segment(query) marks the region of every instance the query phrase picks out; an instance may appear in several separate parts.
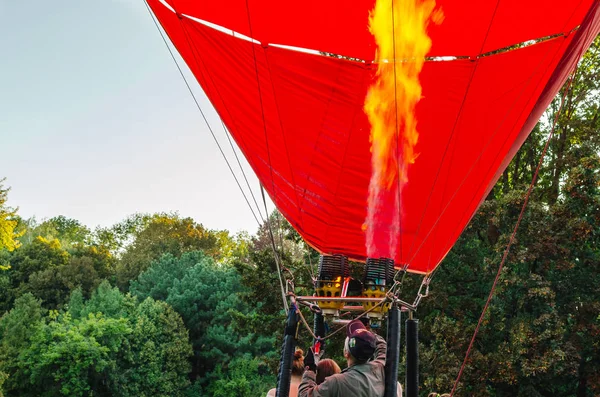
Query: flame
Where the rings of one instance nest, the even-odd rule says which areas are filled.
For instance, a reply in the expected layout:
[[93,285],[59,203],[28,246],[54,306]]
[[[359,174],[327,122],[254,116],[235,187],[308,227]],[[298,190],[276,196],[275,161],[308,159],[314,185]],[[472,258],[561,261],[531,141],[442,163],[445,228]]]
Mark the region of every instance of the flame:
[[363,227],[367,235],[367,256],[394,258],[398,239],[398,233],[400,198],[403,187],[408,181],[408,167],[415,162],[418,155],[414,150],[418,140],[417,122],[414,109],[421,98],[422,90],[419,78],[426,56],[431,47],[431,40],[426,32],[430,21],[436,24],[443,22],[444,15],[440,8],[436,9],[435,0],[377,0],[374,8],[369,14],[369,28],[375,39],[377,46],[376,60],[377,64],[376,78],[367,93],[364,108],[371,125],[371,133],[372,173],[369,190],[367,219]]

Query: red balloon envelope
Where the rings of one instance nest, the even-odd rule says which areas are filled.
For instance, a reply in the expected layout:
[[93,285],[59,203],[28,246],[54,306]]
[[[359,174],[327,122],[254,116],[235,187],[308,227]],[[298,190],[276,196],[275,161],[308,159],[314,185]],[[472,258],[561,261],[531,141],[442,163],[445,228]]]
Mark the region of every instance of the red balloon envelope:
[[[207,1],[185,0],[148,0],[150,7],[202,87],[279,210],[311,246],[326,254],[344,254],[359,261],[366,258],[364,225],[371,172],[370,125],[363,109],[366,92],[374,77],[375,43],[368,29],[368,16],[374,0],[316,0],[294,1],[256,0]],[[395,263],[413,272],[428,273],[443,259],[578,61],[600,30],[600,2],[593,0],[438,0],[446,18],[442,24],[428,28],[433,44],[420,76],[423,97],[416,109],[419,137],[415,150],[419,158],[408,170],[408,180],[402,192]],[[341,55],[324,57],[317,52]],[[521,43],[518,49],[504,49]]]

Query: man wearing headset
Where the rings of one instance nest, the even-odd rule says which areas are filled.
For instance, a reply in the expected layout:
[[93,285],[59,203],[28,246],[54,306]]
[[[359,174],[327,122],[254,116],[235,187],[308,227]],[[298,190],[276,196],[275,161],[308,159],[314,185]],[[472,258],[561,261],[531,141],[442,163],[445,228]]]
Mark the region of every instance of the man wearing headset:
[[385,377],[386,343],[384,339],[366,329],[361,320],[354,320],[348,324],[343,356],[347,359],[348,367],[340,373],[330,376],[321,384],[317,386],[315,373],[316,367],[313,352],[309,351],[304,361],[306,368],[299,389],[299,397],[345,397],[349,396],[360,397],[383,397],[385,389]]

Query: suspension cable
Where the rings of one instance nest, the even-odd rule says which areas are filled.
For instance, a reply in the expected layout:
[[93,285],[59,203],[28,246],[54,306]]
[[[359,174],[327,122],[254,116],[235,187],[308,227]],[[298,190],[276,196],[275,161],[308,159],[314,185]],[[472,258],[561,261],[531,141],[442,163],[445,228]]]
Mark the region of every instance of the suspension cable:
[[[245,172],[243,168],[240,160],[234,147],[232,139],[231,134],[221,118],[221,122],[224,131],[229,142],[231,148],[242,173],[242,175],[250,192],[252,198],[255,205],[260,218],[264,224],[265,220],[262,215],[260,208],[253,191],[248,180]],[[268,214],[264,215],[268,217]]]
[[274,236],[272,230],[270,219],[267,208],[266,199],[264,189],[261,184],[261,191],[265,212],[267,214],[266,219],[266,223],[273,253],[275,260],[281,291],[282,298],[284,307],[286,312],[288,311],[288,306],[285,289],[283,281],[281,269],[280,258],[276,248]]
[[[259,76],[258,65],[255,46],[253,44],[252,48],[258,95],[259,99],[266,147],[271,180],[272,188],[275,189],[272,163],[268,137],[266,120],[262,93]],[[286,313],[288,310],[288,305],[281,270],[282,268],[279,254],[278,254],[269,215],[267,208],[265,194],[263,185],[261,183],[261,192],[265,211],[266,221],[272,248],[277,268],[283,303]],[[248,19],[248,23],[251,37],[253,38],[252,24],[248,0],[246,0],[246,8]]]
[[[324,337],[317,337],[312,329],[304,317],[299,307],[298,306],[296,310],[299,315],[301,320],[305,327],[313,338],[314,339],[326,340],[334,336],[346,328],[346,325],[343,325],[338,328]],[[358,316],[354,319],[359,319],[363,317],[369,313],[382,305],[390,299],[387,295],[378,302],[374,306],[363,312]]]
[[252,207],[230,163],[217,138],[194,93],[172,51],[159,25],[146,0],[143,0],[147,10],[166,47],[168,50],[170,55],[178,70],[180,75],[184,82],[195,104],[207,126],[220,152],[228,167],[250,210],[259,227],[261,224]]
[[308,264],[309,271],[310,273],[311,279],[313,282],[313,283],[317,280],[315,276],[315,273],[319,272],[317,268],[317,272],[314,271],[312,261],[310,248],[307,243],[303,240],[305,250],[306,250],[308,258],[309,263]]

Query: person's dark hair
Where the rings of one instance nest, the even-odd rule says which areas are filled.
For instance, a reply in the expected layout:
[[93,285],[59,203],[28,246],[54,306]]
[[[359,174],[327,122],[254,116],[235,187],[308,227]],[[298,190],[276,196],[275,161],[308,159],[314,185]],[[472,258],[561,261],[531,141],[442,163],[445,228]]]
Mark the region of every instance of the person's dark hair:
[[302,375],[304,371],[304,354],[302,350],[301,349],[297,349],[294,354],[294,357],[292,365],[292,374],[295,375]]
[[335,374],[341,373],[341,369],[335,361],[331,359],[324,359],[319,362],[317,366],[316,377],[316,381],[317,385],[321,384],[328,377]]

